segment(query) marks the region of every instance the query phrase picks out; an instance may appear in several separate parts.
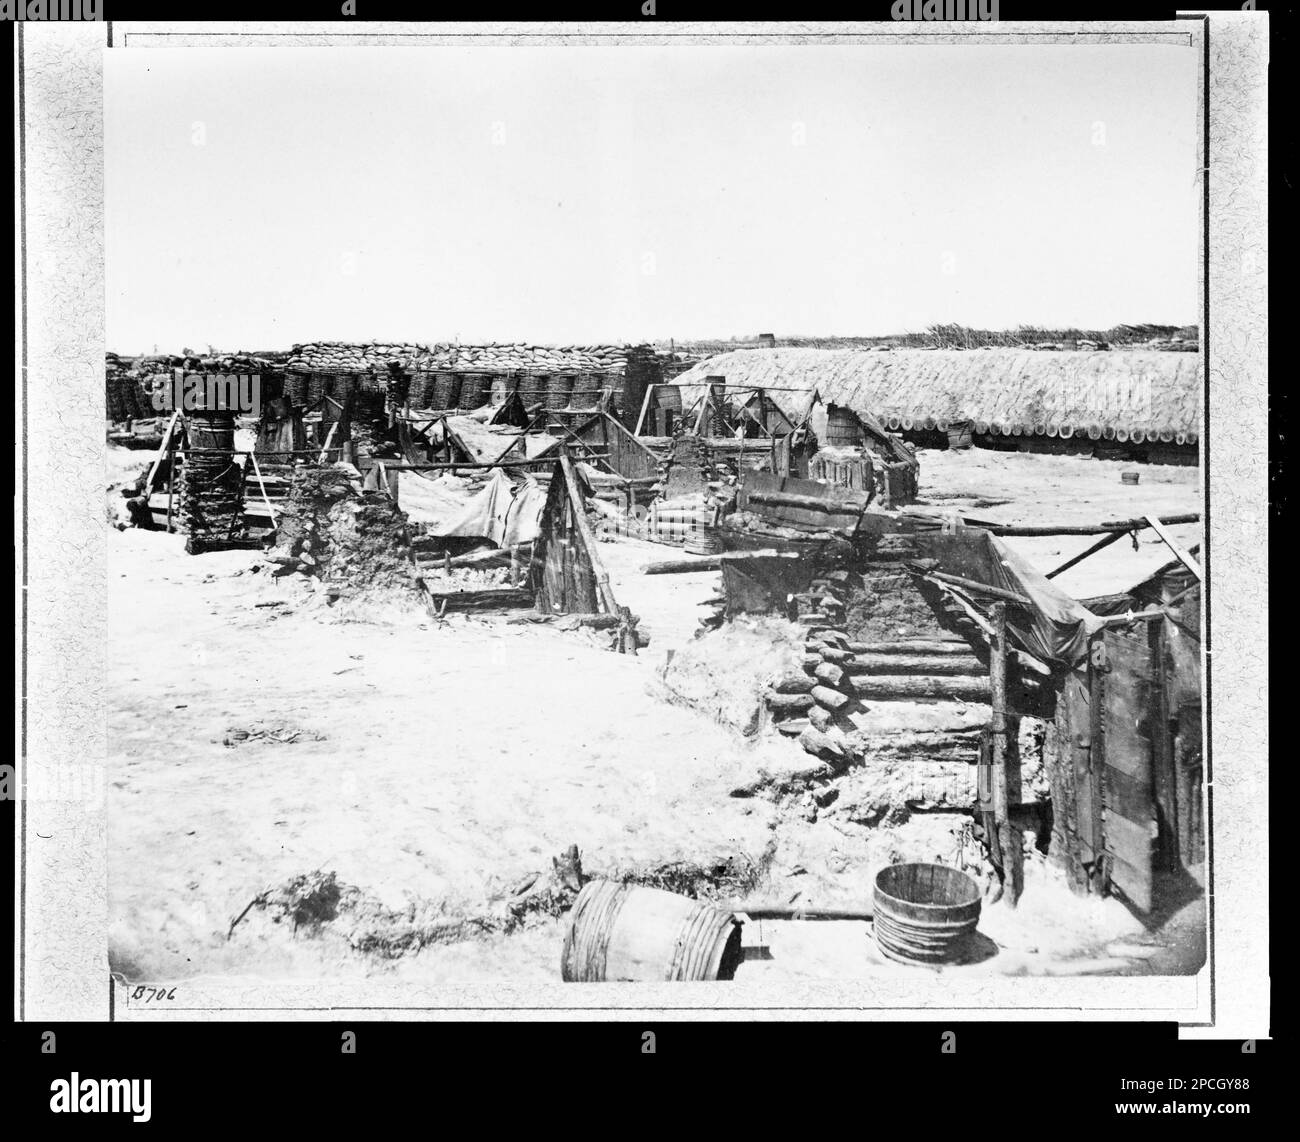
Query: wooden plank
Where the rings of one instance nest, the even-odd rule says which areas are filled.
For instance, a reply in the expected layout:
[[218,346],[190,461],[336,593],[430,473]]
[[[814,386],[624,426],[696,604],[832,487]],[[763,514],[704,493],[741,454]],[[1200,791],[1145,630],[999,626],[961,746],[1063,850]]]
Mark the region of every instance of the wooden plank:
[[1180,547],[1159,519],[1152,515],[1147,515],[1145,518],[1152,528],[1180,562],[1192,572],[1198,580],[1203,580],[1203,574],[1200,564],[1187,552]]
[[1093,671],[1095,682],[1093,695],[1099,732],[1093,746],[1093,769],[1100,777],[1105,849],[1114,859],[1109,878],[1140,910],[1149,911],[1153,902],[1154,872],[1154,845],[1157,834],[1152,770],[1153,750],[1150,729],[1150,696],[1154,675],[1151,649],[1145,628],[1132,635],[1108,628],[1094,646]]

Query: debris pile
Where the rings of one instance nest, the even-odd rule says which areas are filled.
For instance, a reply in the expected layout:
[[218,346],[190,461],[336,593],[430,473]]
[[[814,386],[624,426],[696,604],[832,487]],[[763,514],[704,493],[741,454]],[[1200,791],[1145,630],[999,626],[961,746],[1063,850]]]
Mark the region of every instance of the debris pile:
[[388,588],[411,592],[414,582],[408,517],[381,491],[364,491],[358,473],[348,465],[328,468],[300,468],[295,470],[290,492],[277,521],[276,540],[267,558],[278,566],[277,574],[299,573],[326,582],[334,596]]

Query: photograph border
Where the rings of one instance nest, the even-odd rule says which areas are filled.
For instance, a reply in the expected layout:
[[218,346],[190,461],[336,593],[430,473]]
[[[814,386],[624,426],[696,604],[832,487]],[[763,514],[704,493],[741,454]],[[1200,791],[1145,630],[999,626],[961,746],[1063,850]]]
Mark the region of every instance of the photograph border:
[[[1266,16],[1215,12],[1163,23],[919,24],[457,24],[454,31],[428,25],[356,24],[21,24],[17,27],[19,362],[19,668],[16,1012],[19,1019],[320,1018],[352,1014],[369,1018],[631,1018],[648,1013],[676,1018],[1023,1019],[1176,1019],[1188,1033],[1264,1037],[1268,1024],[1267,867],[1267,458],[1257,446],[1267,435]],[[103,52],[183,47],[367,46],[528,45],[727,43],[883,43],[902,48],[944,44],[1187,42],[1201,57],[1198,73],[1201,194],[1200,323],[1205,429],[1201,437],[1205,586],[1204,701],[1209,838],[1207,855],[1208,963],[1199,975],[1186,977],[994,977],[963,980],[963,1004],[944,1003],[948,981],[920,978],[889,1003],[871,1002],[879,991],[898,992],[898,981],[788,981],[776,998],[770,988],[625,984],[614,995],[561,985],[464,984],[417,990],[383,981],[185,980],[186,1001],[173,1010],[143,1009],[109,973],[105,794],[106,720],[104,450],[102,406],[85,394],[101,392],[105,344]],[[1214,702],[1234,711],[1229,731],[1215,741]],[[1216,454],[1234,457],[1220,483],[1210,467],[1211,421]],[[1214,640],[1211,644],[1211,577],[1224,586],[1214,593]]]

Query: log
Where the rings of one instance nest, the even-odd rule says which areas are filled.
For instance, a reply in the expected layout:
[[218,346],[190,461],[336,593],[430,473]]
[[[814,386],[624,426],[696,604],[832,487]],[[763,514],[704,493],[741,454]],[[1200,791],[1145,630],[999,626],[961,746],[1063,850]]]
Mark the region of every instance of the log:
[[815,728],[810,726],[799,735],[799,742],[806,751],[817,756],[829,754],[837,758],[844,757],[843,748],[835,741],[826,734]]
[[834,688],[839,686],[845,674],[844,668],[830,662],[824,662],[815,669],[816,678],[827,686]]
[[955,637],[950,640],[913,640],[871,643],[851,642],[847,644],[847,649],[853,653],[909,655],[913,654],[930,655],[940,654],[965,655],[970,654],[970,646],[965,640]]
[[[1092,525],[1044,525],[1026,526],[980,522],[967,519],[966,524],[986,529],[996,535],[1030,537],[1042,536],[1097,535],[1117,531],[1121,533],[1149,527],[1150,523],[1146,516],[1134,519],[1104,522]],[[1186,513],[1159,517],[1159,522],[1166,525],[1174,525],[1200,522],[1200,513]]]
[[779,694],[802,694],[810,692],[814,684],[812,679],[805,673],[796,673],[792,672],[775,679],[770,688]]
[[923,572],[923,577],[958,586],[970,592],[982,594],[1027,608],[1031,608],[1033,604],[1029,598],[1021,594],[960,576],[938,571]]
[[721,570],[724,562],[743,562],[750,559],[770,558],[799,559],[799,553],[772,550],[726,553],[703,558],[660,561],[645,565],[641,572],[648,575],[663,574],[691,573]]
[[[882,700],[910,700],[915,699],[989,702],[991,694],[989,677],[942,677],[915,675],[862,675],[851,677],[852,688],[860,698]],[[817,695],[817,688],[812,692]]]
[[994,820],[1002,860],[1003,898],[1008,906],[1014,909],[1023,890],[1023,853],[1021,828],[1011,819],[1010,807],[1020,801],[1021,776],[1016,744],[1011,736],[1017,725],[1016,719],[1008,716],[1007,705],[1006,667],[1007,629],[1005,604],[994,604],[991,616],[995,636],[992,644],[991,697],[991,725],[993,802]]
[[815,702],[831,711],[838,711],[850,701],[848,696],[836,690],[818,684],[811,690],[811,697]]
[[860,654],[845,667],[850,675],[892,675],[911,674],[927,676],[946,676],[951,675],[981,677],[987,676],[989,668],[973,654],[961,655],[938,654],[934,655]]
[[830,647],[824,647],[819,652],[822,660],[829,663],[841,664],[851,660],[853,656],[848,651]]
[[808,712],[808,720],[818,730],[825,731],[829,729],[833,723],[833,716],[830,711],[819,705],[813,705]]
[[798,718],[776,722],[776,728],[781,734],[791,737],[800,737],[810,726],[809,720],[805,718]]
[[866,496],[852,498],[846,497],[826,498],[781,492],[760,492],[756,491],[748,494],[746,498],[749,503],[763,504],[775,507],[788,507],[830,514],[846,514],[861,513],[867,506]]
[[769,691],[766,695],[765,699],[767,707],[775,712],[801,712],[808,709],[814,705],[814,699],[811,693],[784,693]]

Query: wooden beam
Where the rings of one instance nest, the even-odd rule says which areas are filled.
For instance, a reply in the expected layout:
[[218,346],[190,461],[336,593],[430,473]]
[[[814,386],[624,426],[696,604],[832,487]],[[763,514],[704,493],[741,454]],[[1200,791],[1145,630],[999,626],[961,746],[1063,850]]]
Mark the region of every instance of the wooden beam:
[[1046,578],[1050,579],[1055,577],[1086,559],[1093,554],[1111,545],[1124,537],[1129,532],[1111,532],[1079,554],[1073,557],[1046,574]]
[[970,579],[938,571],[914,571],[923,577],[958,586],[968,591],[986,594],[996,599],[1029,608],[1033,606],[1032,601],[1027,597],[1018,593]]
[[595,575],[599,595],[609,614],[618,614],[618,605],[610,585],[608,573],[604,568],[598,552],[597,542],[585,513],[585,503],[567,447],[561,444],[559,450],[559,460],[574,517],[575,526],[585,547]]
[[[1074,535],[1098,535],[1110,532],[1127,532],[1152,526],[1152,517],[1146,516],[1128,520],[1110,521],[1089,525],[1014,525],[968,519],[963,520],[967,526],[977,527],[1001,536],[1038,537]],[[1200,522],[1200,513],[1185,513],[1161,517],[1160,522],[1167,525],[1174,525]]]
[[1015,908],[1023,889],[1023,859],[1021,829],[1011,818],[1011,806],[1019,802],[1021,781],[1015,744],[1008,739],[1015,721],[1007,715],[1007,644],[1006,603],[998,602],[991,607],[991,624],[995,634],[990,665],[993,804],[994,818],[1003,865],[1003,898],[1010,908]]
[[1148,515],[1144,518],[1161,539],[1170,549],[1179,561],[1191,571],[1198,579],[1203,581],[1203,573],[1199,562],[1179,546],[1166,529],[1161,520],[1152,515]]
[[690,573],[721,570],[725,563],[742,563],[748,560],[767,558],[775,558],[797,560],[802,557],[799,553],[770,550],[727,553],[690,560],[668,560],[647,564],[642,569],[642,573],[647,575],[664,574]]
[[180,416],[179,409],[172,414],[165,430],[157,452],[146,478],[144,490],[146,496],[152,493],[158,472],[164,456],[175,451],[172,445],[172,438]]
[[633,435],[639,436],[641,432],[648,409],[652,393],[658,385],[652,383],[646,387],[647,389]]
[[256,456],[255,452],[249,454],[252,466],[256,475],[263,500],[270,518],[272,527],[277,527],[277,518],[274,510],[267,495],[265,485]]

